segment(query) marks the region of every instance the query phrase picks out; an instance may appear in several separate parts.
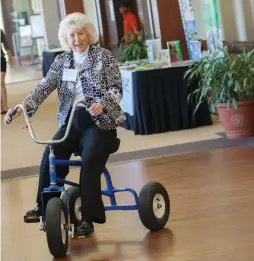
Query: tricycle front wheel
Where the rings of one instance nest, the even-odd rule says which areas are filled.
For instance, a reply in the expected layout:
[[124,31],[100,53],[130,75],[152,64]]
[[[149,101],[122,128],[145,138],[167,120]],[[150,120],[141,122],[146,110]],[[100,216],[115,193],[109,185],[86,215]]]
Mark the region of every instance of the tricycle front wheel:
[[68,248],[68,220],[65,208],[63,201],[59,198],[53,197],[55,198],[51,198],[47,204],[46,209],[46,216],[45,214],[46,222],[46,233],[48,245],[50,252],[53,256],[57,258],[59,257],[63,257],[66,255]]

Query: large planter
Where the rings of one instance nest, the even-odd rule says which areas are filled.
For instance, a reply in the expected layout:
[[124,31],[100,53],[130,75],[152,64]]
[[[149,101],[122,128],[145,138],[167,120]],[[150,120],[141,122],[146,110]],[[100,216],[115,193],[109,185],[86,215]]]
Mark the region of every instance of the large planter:
[[227,138],[230,139],[236,139],[248,137],[254,135],[254,101],[242,101],[244,102],[240,102],[239,101],[238,106],[236,111],[232,106],[228,108],[226,104],[220,104],[216,105],[216,108],[219,115],[220,120],[225,130]]

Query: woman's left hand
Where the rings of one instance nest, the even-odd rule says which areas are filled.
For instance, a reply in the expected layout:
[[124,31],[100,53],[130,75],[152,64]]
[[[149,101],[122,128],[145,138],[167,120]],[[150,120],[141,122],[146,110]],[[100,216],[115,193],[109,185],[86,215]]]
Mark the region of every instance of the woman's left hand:
[[92,104],[90,108],[89,109],[90,114],[93,116],[97,116],[103,113],[103,108],[101,104]]

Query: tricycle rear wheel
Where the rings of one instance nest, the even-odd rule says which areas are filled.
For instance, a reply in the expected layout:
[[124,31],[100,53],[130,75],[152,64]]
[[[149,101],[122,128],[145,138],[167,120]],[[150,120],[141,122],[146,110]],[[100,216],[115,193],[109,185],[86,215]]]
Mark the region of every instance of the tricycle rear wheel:
[[164,186],[157,182],[148,182],[141,190],[139,196],[139,205],[138,210],[141,222],[148,229],[152,231],[156,231],[161,229],[165,226],[168,221],[170,213],[170,202],[168,194]]

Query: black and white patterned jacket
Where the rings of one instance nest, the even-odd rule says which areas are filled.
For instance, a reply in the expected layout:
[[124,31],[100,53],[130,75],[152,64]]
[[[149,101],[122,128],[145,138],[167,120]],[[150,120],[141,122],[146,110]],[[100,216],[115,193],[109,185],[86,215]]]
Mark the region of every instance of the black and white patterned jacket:
[[[104,109],[104,113],[98,116],[92,116],[92,118],[98,127],[104,130],[113,130],[125,120],[125,116],[119,104],[122,98],[122,78],[116,61],[111,52],[108,50],[92,44],[89,48],[88,55],[84,64],[78,68],[77,67],[82,86],[86,103],[91,105],[93,103],[100,103]],[[32,90],[28,97],[24,98],[24,103],[28,104],[35,112],[40,104],[57,88],[58,93],[58,128],[65,124],[65,121],[73,102],[75,87],[78,82],[63,81],[63,68],[74,69],[74,64],[73,51],[69,52],[65,52],[57,56],[49,71],[38,86]]]

